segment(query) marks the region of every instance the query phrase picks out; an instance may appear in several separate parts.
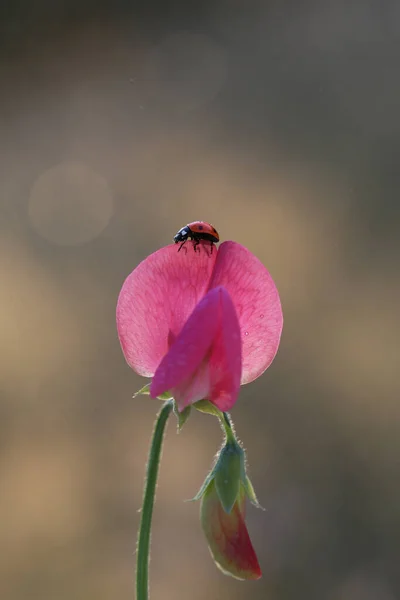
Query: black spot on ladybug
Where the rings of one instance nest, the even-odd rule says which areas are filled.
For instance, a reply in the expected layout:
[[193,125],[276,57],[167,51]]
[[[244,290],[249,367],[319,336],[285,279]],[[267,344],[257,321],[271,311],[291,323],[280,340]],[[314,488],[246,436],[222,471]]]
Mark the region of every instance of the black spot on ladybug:
[[199,230],[203,230],[203,226],[201,225],[199,225],[198,228]]

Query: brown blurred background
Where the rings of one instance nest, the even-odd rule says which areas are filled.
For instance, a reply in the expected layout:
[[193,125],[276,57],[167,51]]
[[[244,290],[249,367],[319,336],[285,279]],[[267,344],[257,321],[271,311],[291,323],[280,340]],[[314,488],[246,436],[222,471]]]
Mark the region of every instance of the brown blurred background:
[[135,544],[148,444],[158,403],[147,398],[130,398],[144,382],[126,366],[117,340],[114,320],[116,299],[125,276],[149,253],[170,242],[179,227],[197,218],[213,222],[223,238],[237,240],[258,255],[271,272],[281,293],[286,324],[280,350],[269,372],[244,389],[232,415],[248,453],[251,476],[266,513],[249,507],[248,524],[264,572],[262,581],[244,584],[221,575],[211,560],[199,523],[197,505],[183,501],[197,493],[220,442],[220,429],[210,416],[195,414],[178,437],[170,422],[161,470],[152,541],[151,585],[152,599],[177,600],[397,600],[400,596],[399,280],[400,8],[396,1],[215,0],[192,7],[184,1],[143,3],[75,0],[0,2],[0,211],[1,318],[0,600],[97,600],[133,598]]

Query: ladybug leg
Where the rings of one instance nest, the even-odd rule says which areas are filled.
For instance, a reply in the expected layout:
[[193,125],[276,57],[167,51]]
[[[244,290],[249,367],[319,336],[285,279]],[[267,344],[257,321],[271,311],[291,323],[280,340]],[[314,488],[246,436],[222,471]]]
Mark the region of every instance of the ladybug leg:
[[184,240],[180,246],[179,247],[178,252],[180,251],[186,242],[188,240]]
[[[197,236],[193,236],[192,239],[194,243],[193,246],[195,252],[197,252],[197,247],[198,247],[200,243],[200,239]],[[200,253],[200,248],[199,251]]]
[[211,242],[211,255],[213,252],[214,243],[212,242]]

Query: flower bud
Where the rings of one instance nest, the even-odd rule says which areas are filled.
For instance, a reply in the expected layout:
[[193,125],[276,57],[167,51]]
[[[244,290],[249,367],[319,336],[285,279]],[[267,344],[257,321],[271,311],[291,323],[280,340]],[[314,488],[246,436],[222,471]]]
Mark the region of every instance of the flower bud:
[[243,486],[240,486],[238,495],[230,513],[225,512],[216,488],[215,480],[212,480],[206,489],[201,501],[201,523],[213,558],[218,567],[225,573],[242,580],[257,579],[261,578],[261,570],[245,524],[245,494]]
[[246,474],[245,463],[245,453],[232,434],[226,441],[211,472],[210,472],[195,499],[201,499],[201,520],[203,529],[207,539],[210,551],[217,565],[223,572],[239,579],[257,579],[261,577],[261,570],[245,524],[245,499],[247,494],[253,502],[258,504],[252,485]]

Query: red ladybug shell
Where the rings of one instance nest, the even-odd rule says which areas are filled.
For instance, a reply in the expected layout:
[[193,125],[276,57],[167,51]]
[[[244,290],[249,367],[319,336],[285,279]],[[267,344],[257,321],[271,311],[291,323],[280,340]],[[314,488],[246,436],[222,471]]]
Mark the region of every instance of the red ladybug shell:
[[188,224],[187,226],[192,233],[196,234],[200,237],[204,237],[206,238],[211,237],[208,239],[214,238],[213,241],[218,242],[219,240],[219,235],[216,229],[210,224],[205,222],[200,221],[196,221]]

